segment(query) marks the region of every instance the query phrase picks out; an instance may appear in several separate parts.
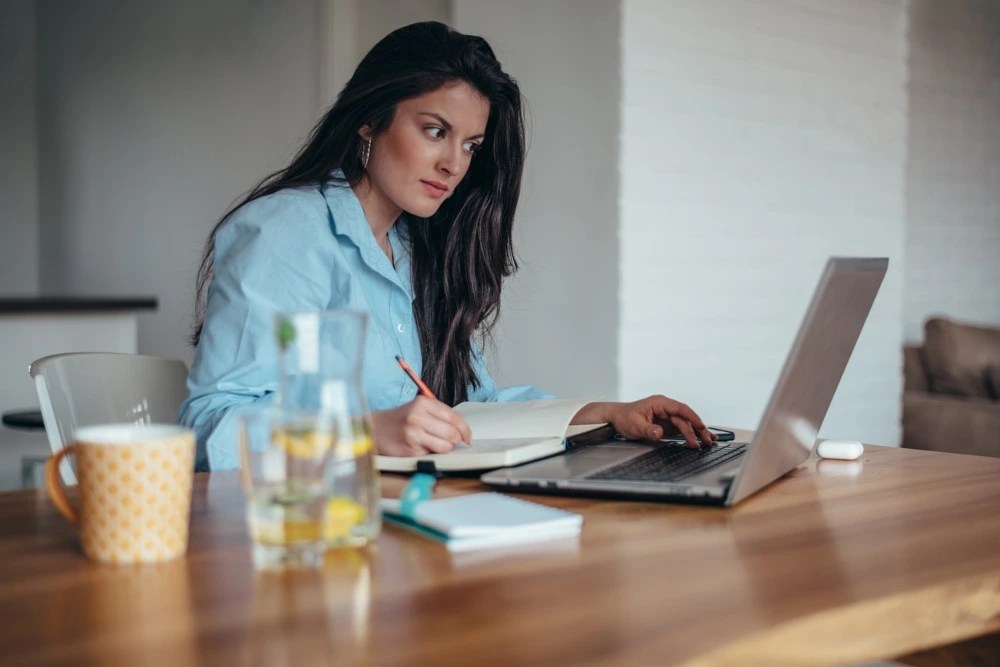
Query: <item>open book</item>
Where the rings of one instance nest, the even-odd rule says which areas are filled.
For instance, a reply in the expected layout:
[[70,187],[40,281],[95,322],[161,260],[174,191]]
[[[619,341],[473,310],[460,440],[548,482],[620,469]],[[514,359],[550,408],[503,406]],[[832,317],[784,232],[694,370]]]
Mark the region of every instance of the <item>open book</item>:
[[473,443],[459,445],[449,453],[408,457],[377,456],[377,466],[381,471],[406,472],[415,470],[419,461],[431,461],[439,471],[481,470],[512,466],[557,453],[565,449],[565,438],[598,427],[594,425],[569,427],[569,421],[590,399],[540,399],[530,401],[498,403],[464,402],[455,407],[469,425],[473,436]]

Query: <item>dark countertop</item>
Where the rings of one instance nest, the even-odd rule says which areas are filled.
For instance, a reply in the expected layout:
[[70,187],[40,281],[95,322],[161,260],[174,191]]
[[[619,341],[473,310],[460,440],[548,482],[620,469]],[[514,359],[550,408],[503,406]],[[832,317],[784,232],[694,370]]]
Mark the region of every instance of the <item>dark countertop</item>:
[[102,312],[132,310],[156,310],[158,306],[158,298],[151,296],[28,296],[8,297],[0,296],[0,315],[35,313],[63,313]]

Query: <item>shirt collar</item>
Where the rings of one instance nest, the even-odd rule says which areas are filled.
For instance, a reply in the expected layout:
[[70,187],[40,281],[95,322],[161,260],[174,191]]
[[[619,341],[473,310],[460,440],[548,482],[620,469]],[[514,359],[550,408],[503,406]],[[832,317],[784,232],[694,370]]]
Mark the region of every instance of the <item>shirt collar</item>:
[[373,246],[378,249],[375,239],[360,202],[349,184],[345,181],[343,172],[338,169],[331,173],[331,180],[323,184],[322,189],[323,194],[331,213],[331,224],[332,230],[335,234],[349,238],[355,245],[363,251]]
[[405,212],[393,226],[389,233],[389,240],[392,247],[396,265],[395,269],[378,245],[360,202],[350,185],[345,182],[343,172],[338,169],[331,172],[331,180],[322,185],[322,191],[331,215],[331,229],[335,235],[346,237],[359,249],[363,261],[372,269],[403,289],[412,301],[413,295],[409,273],[410,269],[409,247],[400,236],[401,226],[405,227],[408,222]]

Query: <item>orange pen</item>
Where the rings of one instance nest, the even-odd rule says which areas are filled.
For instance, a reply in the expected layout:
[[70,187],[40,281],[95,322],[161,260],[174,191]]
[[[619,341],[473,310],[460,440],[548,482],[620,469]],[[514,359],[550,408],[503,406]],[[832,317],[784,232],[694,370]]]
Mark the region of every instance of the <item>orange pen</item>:
[[397,355],[395,357],[400,366],[416,385],[419,389],[419,393],[428,398],[435,400],[437,400],[437,398],[431,390],[413,370],[403,358]]

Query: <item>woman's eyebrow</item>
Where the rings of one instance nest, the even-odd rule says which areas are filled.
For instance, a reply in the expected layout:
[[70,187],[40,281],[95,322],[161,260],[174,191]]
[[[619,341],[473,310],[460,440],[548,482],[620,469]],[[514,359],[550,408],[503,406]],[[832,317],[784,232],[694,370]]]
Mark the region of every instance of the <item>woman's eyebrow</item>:
[[[445,130],[450,131],[453,129],[451,124],[443,117],[438,113],[421,111],[417,114],[422,115],[429,116],[435,119],[443,126]],[[486,136],[482,133],[467,137],[467,139],[480,139]]]

